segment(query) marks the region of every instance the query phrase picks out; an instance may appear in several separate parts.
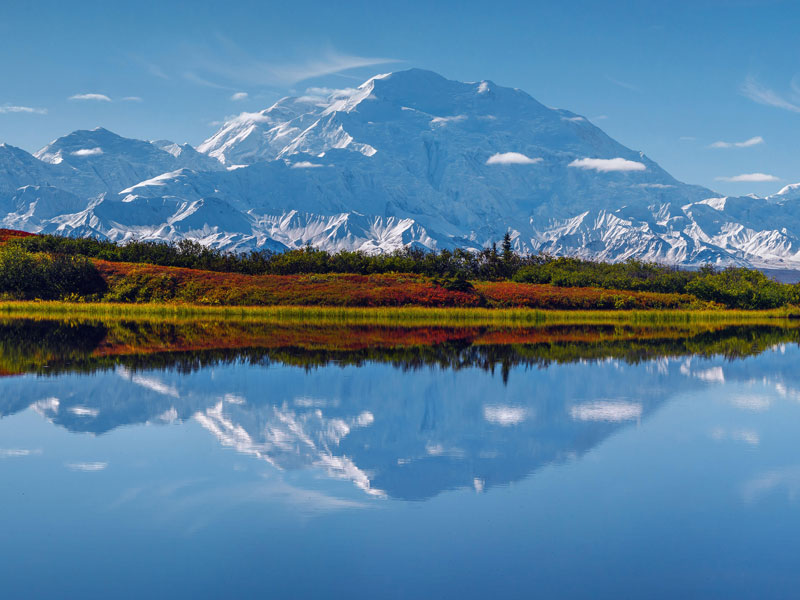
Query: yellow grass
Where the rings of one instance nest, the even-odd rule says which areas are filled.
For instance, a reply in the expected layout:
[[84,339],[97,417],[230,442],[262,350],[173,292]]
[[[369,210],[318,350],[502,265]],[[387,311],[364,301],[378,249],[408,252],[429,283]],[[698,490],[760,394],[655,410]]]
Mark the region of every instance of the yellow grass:
[[555,311],[527,309],[389,307],[370,308],[352,307],[302,307],[284,306],[262,307],[216,307],[182,304],[134,304],[43,302],[0,302],[0,316],[22,318],[168,320],[241,320],[261,322],[316,322],[323,323],[389,325],[445,325],[449,326],[470,325],[601,324],[631,323],[650,324],[709,323],[773,323],[777,320],[800,318],[799,309],[785,308],[763,311],[717,310],[631,310],[609,311]]

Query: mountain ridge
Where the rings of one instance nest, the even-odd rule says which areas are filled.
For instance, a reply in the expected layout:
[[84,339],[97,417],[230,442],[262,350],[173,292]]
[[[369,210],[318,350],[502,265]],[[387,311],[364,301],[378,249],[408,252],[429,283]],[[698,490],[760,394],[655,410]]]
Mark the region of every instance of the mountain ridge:
[[430,71],[413,69],[372,77],[357,88],[286,98],[257,113],[244,113],[230,120],[197,148],[164,140],[150,142],[122,137],[102,128],[77,131],[55,140],[33,155],[6,145],[0,148],[0,225],[37,232],[98,236],[118,241],[133,239],[196,239],[202,243],[235,251],[266,247],[274,250],[312,245],[328,250],[351,249],[385,253],[409,244],[432,249],[486,247],[510,231],[515,249],[617,261],[633,257],[683,265],[734,264],[781,269],[800,268],[800,209],[793,200],[800,198],[800,187],[791,184],[770,198],[723,198],[709,189],[679,182],[648,157],[617,142],[583,116],[541,104],[525,92],[486,81],[467,83],[452,81]]

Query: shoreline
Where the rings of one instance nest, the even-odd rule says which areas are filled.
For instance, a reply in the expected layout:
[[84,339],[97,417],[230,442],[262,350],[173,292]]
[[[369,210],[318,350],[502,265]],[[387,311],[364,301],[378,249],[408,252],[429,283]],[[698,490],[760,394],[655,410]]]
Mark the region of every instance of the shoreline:
[[553,310],[522,308],[440,308],[412,306],[400,307],[273,306],[240,307],[158,303],[146,304],[120,303],[74,303],[58,301],[0,301],[0,318],[131,320],[222,320],[268,322],[295,322],[386,325],[426,325],[430,326],[487,325],[530,326],[550,324],[655,324],[682,323],[760,323],[770,324],[800,320],[800,309],[791,307],[754,311],[726,309],[712,310],[673,309],[629,310]]

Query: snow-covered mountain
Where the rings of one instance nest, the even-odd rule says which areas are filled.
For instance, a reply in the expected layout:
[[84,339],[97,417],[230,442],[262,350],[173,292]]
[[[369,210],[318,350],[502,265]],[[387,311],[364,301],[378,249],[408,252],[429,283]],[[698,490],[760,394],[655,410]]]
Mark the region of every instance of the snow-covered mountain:
[[78,131],[54,141],[33,156],[11,146],[0,146],[0,214],[3,226],[73,235],[93,235],[116,240],[189,238],[231,250],[296,247],[310,244],[327,249],[357,249],[383,253],[411,243],[428,248],[485,247],[510,230],[517,249],[618,260],[634,257],[688,265],[708,262],[800,269],[800,183],[768,198],[722,198],[711,190],[678,182],[645,155],[622,146],[581,115],[544,106],[524,92],[487,82],[454,82],[428,71],[414,69],[374,77],[355,89],[338,90],[325,97],[284,98],[266,110],[236,116],[196,149],[166,141],[147,142],[120,137],[106,130]]

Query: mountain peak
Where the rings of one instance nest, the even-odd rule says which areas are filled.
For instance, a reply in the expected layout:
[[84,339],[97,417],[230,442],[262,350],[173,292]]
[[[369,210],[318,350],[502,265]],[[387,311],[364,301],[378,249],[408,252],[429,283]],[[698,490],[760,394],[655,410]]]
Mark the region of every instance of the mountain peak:
[[783,202],[789,201],[800,200],[800,183],[796,183],[787,185],[774,195],[770,197],[771,200]]
[[[350,248],[380,253],[411,245],[435,249],[459,247],[477,250],[498,240],[511,229],[517,251],[575,255],[613,261],[633,257],[675,263],[800,265],[800,202],[786,202],[799,196],[800,186],[789,186],[770,199],[732,197],[719,202],[712,191],[678,182],[645,155],[622,145],[579,114],[546,107],[525,92],[486,81],[458,82],[424,69],[410,69],[373,76],[355,89],[332,90],[310,89],[305,95],[283,98],[266,109],[232,118],[197,149],[163,140],[149,142],[123,137],[104,128],[76,131],[52,142],[34,157],[21,150],[0,146],[0,203],[7,207],[8,223],[27,219],[29,229],[49,228],[79,235],[97,234],[114,239],[194,239],[219,248],[245,250],[260,247],[301,247],[308,243],[330,250]],[[16,213],[34,192],[16,193],[22,186],[47,184],[72,195],[47,192],[48,200],[33,212]]]

